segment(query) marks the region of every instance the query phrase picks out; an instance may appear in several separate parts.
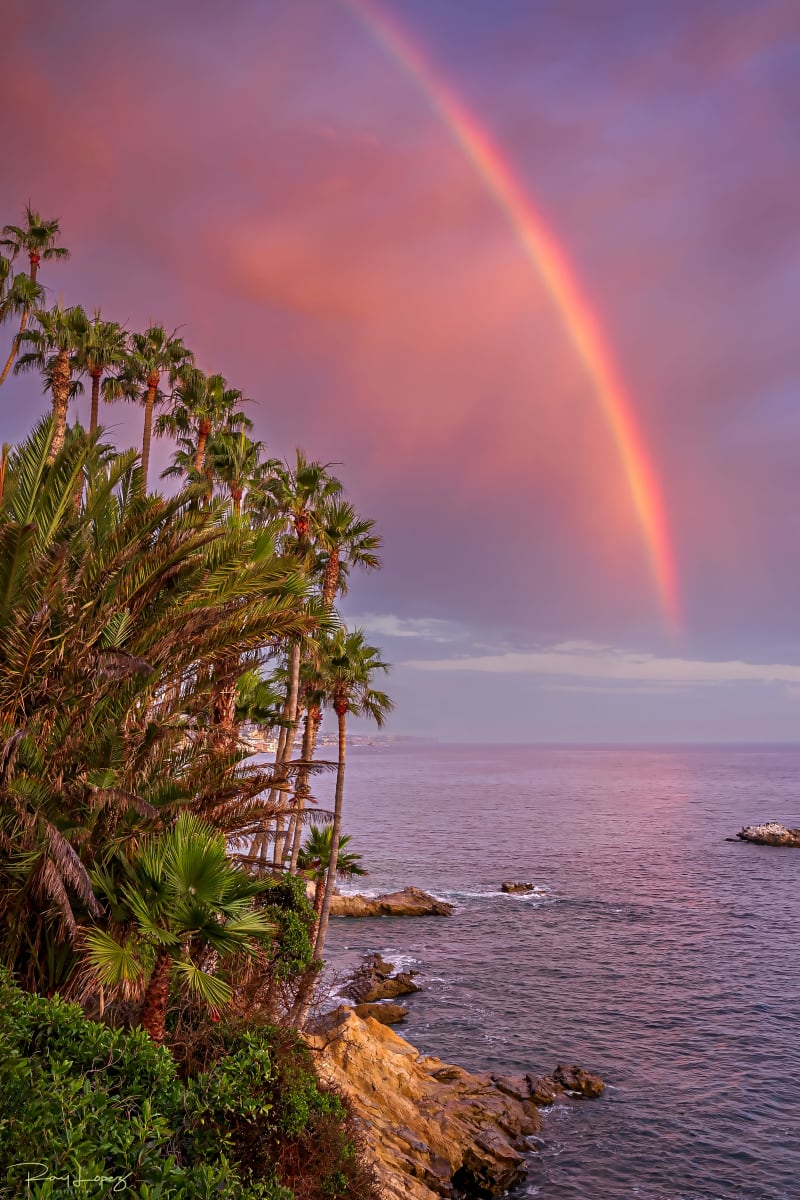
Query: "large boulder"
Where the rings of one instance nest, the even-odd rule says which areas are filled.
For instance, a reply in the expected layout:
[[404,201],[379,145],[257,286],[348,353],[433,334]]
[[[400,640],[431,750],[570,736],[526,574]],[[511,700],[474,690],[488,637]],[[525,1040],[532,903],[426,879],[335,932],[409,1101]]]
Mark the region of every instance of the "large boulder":
[[533,882],[513,881],[503,881],[500,888],[501,892],[508,894],[522,894],[531,893],[536,890],[536,886]]
[[355,1005],[353,1010],[360,1019],[372,1018],[383,1024],[390,1025],[398,1023],[408,1015],[409,1009],[402,1004],[385,1003],[363,1003]]
[[454,910],[454,906],[438,899],[415,887],[408,887],[402,890],[373,897],[366,897],[359,894],[346,895],[338,894],[333,895],[330,913],[331,917],[350,917],[363,918],[381,916],[450,916]]
[[800,848],[800,829],[787,827],[777,822],[767,822],[762,824],[742,828],[737,835],[738,839],[757,844]]

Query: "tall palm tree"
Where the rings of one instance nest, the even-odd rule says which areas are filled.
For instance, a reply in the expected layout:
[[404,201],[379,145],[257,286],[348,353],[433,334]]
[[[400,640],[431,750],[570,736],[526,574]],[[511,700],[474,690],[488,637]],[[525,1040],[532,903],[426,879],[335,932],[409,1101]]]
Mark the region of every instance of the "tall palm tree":
[[103,375],[110,371],[123,367],[126,361],[128,348],[127,333],[118,323],[101,319],[100,310],[96,310],[93,319],[89,323],[85,335],[75,347],[74,366],[77,372],[87,374],[91,380],[91,408],[89,429],[91,434],[99,427],[99,400]]
[[358,566],[366,570],[380,569],[381,561],[377,553],[382,543],[381,537],[374,532],[375,524],[372,520],[360,518],[352,504],[342,500],[338,496],[328,500],[322,505],[317,518],[317,543],[323,568],[322,600],[327,607],[333,605],[337,592],[344,590],[350,566]]
[[72,379],[75,351],[88,338],[89,322],[83,307],[77,306],[66,308],[57,305],[49,310],[37,310],[35,314],[36,327],[24,330],[19,336],[20,345],[30,347],[19,358],[14,367],[15,374],[36,368],[42,372],[45,383],[45,391],[51,392],[54,426],[49,459],[54,460],[64,445],[69,402],[82,385]]
[[127,363],[119,373],[106,381],[106,393],[109,399],[120,398],[142,403],[144,407],[144,420],[141,463],[142,475],[142,490],[146,492],[153,427],[154,405],[165,398],[161,388],[162,377],[166,376],[172,390],[185,367],[193,362],[193,356],[176,332],[168,335],[163,326],[153,325],[143,333],[135,333],[131,336]]
[[122,931],[118,938],[98,928],[89,931],[86,937],[89,959],[101,986],[131,989],[145,982],[139,1025],[158,1043],[163,1042],[171,979],[178,977],[195,997],[216,1010],[232,998],[229,984],[201,966],[198,960],[210,948],[214,962],[241,952],[251,952],[273,932],[272,924],[252,907],[252,899],[268,885],[228,860],[224,835],[192,815],[184,812],[166,833],[143,840],[133,861],[122,863],[127,880],[119,888],[111,872],[100,870],[94,875],[98,892],[106,894]]
[[203,472],[208,438],[217,432],[252,429],[252,422],[237,408],[244,400],[242,391],[229,387],[221,374],[205,375],[199,368],[189,367],[182,374],[174,391],[170,411],[159,417],[156,427],[157,434],[181,435],[195,447],[193,466],[198,475]]
[[69,257],[69,250],[56,244],[61,230],[58,220],[45,220],[27,204],[25,212],[25,222],[24,226],[6,225],[3,229],[3,236],[0,240],[0,245],[10,251],[12,259],[21,253],[26,253],[29,260],[29,279],[31,286],[27,301],[22,304],[19,330],[0,377],[0,385],[4,382],[13,364],[19,348],[19,336],[25,331],[33,304],[39,297],[36,291],[38,268],[42,260],[65,259]]
[[[328,472],[329,464],[308,460],[303,451],[297,448],[294,466],[272,463],[271,472],[263,485],[260,508],[262,516],[276,518],[287,524],[286,547],[298,563],[298,569],[310,575],[316,564],[316,553],[313,539],[317,524],[317,514],[324,503],[339,495],[342,490],[342,482]],[[280,731],[275,763],[279,769],[290,757],[300,718],[300,709],[298,705],[301,656],[299,643],[288,648],[289,665],[283,726]],[[278,816],[273,861],[279,862],[284,854],[283,818]],[[264,829],[258,849],[264,855],[267,835]],[[269,807],[276,801],[277,792],[269,796]]]
[[387,693],[372,688],[372,681],[377,672],[388,672],[390,665],[381,658],[380,651],[366,642],[363,630],[357,629],[350,632],[340,628],[330,639],[327,660],[325,665],[327,702],[337,716],[338,748],[331,855],[315,945],[315,957],[320,958],[323,951],[335,881],[343,805],[346,758],[346,720],[348,713],[373,720],[378,727],[382,727],[394,705]]
[[333,821],[331,827],[331,849],[314,947],[315,966],[308,970],[300,984],[292,1010],[292,1022],[300,1029],[304,1024],[312,1001],[316,969],[323,953],[335,883],[341,832],[346,760],[347,730],[346,719],[348,714],[371,718],[381,728],[394,705],[387,694],[372,687],[372,679],[378,671],[387,672],[390,666],[381,657],[378,649],[367,644],[362,630],[356,629],[350,632],[340,629],[327,639],[327,652],[321,671],[327,703],[336,714],[338,730],[338,750]]

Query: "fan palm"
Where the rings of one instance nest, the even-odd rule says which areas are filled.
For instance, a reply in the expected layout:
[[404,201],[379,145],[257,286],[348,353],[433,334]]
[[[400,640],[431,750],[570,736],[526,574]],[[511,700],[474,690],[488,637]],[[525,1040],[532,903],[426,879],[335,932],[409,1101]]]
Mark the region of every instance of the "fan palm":
[[191,367],[182,373],[174,392],[169,413],[161,414],[156,425],[157,434],[183,435],[189,445],[194,445],[193,468],[198,475],[203,472],[208,439],[215,432],[252,429],[252,422],[236,408],[243,400],[242,391],[228,387],[223,375],[217,374],[207,376],[197,368]]
[[42,371],[46,390],[51,394],[54,423],[51,451],[51,462],[63,448],[69,403],[81,386],[73,377],[76,348],[84,344],[89,335],[90,324],[82,306],[67,308],[57,305],[49,310],[37,310],[35,314],[36,327],[22,332],[19,336],[20,344],[29,348],[19,358],[14,367],[15,373],[35,369]]
[[316,541],[323,565],[322,602],[328,606],[333,604],[338,591],[342,590],[351,566],[358,566],[366,570],[380,569],[381,561],[377,553],[381,546],[382,539],[374,532],[375,524],[372,520],[360,518],[352,504],[335,497],[322,504],[317,519]]
[[[44,294],[43,289],[39,283],[31,280],[27,272],[11,272],[11,261],[0,257],[0,325],[13,316],[19,315],[39,304]],[[14,340],[14,356],[18,348],[18,333]]]
[[103,320],[98,309],[92,321],[88,323],[85,334],[76,344],[73,361],[76,372],[87,374],[91,380],[91,406],[89,430],[92,434],[98,427],[99,421],[99,400],[103,375],[124,365],[127,355],[127,332],[116,322]]
[[[314,948],[315,959],[318,964],[323,952],[335,882],[341,831],[346,759],[347,728],[346,719],[348,714],[371,718],[381,728],[394,705],[387,694],[372,687],[372,679],[378,671],[387,672],[390,666],[381,657],[378,649],[367,644],[362,630],[357,629],[350,632],[340,629],[326,639],[324,660],[320,665],[320,681],[328,704],[336,714],[338,730],[338,751],[333,820],[331,827],[331,847]],[[304,1023],[311,1003],[315,976],[310,969],[301,982],[292,1012],[292,1020],[299,1028]]]
[[343,804],[346,757],[346,719],[348,714],[370,718],[380,729],[393,708],[393,703],[387,694],[372,687],[372,680],[377,672],[387,672],[390,666],[381,658],[380,651],[366,642],[363,630],[357,629],[350,632],[339,628],[329,640],[326,659],[323,669],[328,703],[336,715],[338,731],[338,750],[333,822],[331,828],[332,845],[325,891],[315,946],[315,956],[320,959],[323,950],[336,873]]
[[[300,851],[298,858],[298,868],[315,882],[314,908],[318,915],[321,908],[326,878],[329,871],[333,850],[333,830],[331,826],[313,826],[310,831]],[[340,835],[335,870],[336,875],[341,878],[353,878],[359,876],[365,876],[369,873],[361,866],[362,855],[346,850],[350,842],[350,835]]]
[[253,908],[252,899],[268,885],[228,860],[224,835],[185,812],[166,833],[143,840],[132,861],[123,863],[125,881],[119,889],[109,871],[97,871],[98,891],[108,891],[121,932],[117,937],[100,929],[92,929],[85,935],[89,960],[102,987],[131,989],[144,984],[140,1024],[156,1042],[163,1042],[171,979],[176,978],[186,985],[190,994],[216,1011],[232,998],[229,984],[197,963],[205,950],[214,951],[208,958],[217,963],[240,952],[253,953],[257,944],[268,939],[273,926]]
[[[339,495],[342,489],[342,483],[328,472],[329,464],[308,460],[302,450],[297,448],[293,467],[270,462],[270,472],[259,496],[261,519],[268,515],[281,520],[287,528],[285,540],[287,547],[296,559],[300,570],[310,574],[317,562],[313,539],[317,513],[325,502]],[[289,670],[287,676],[283,726],[280,732],[275,762],[277,768],[289,760],[300,717],[298,702],[301,661],[301,647],[297,643],[288,648]],[[283,818],[278,817],[273,861],[280,862],[284,854]],[[266,850],[267,831],[263,829],[258,848],[263,857]],[[270,807],[276,802],[277,794],[269,796]]]
[[135,333],[130,337],[128,361],[119,373],[106,381],[106,396],[111,400],[120,398],[142,403],[144,408],[144,420],[141,459],[141,489],[146,492],[153,428],[154,406],[166,399],[160,385],[165,375],[172,390],[181,373],[193,360],[193,356],[176,332],[168,335],[163,326],[153,325],[143,333]]
[[25,331],[33,305],[42,297],[37,284],[38,268],[42,260],[65,259],[69,257],[69,250],[56,244],[60,233],[59,220],[45,220],[27,204],[25,212],[25,224],[21,226],[8,225],[4,227],[0,245],[9,250],[12,261],[19,253],[26,253],[29,260],[29,286],[26,290],[20,285],[17,295],[20,302],[18,309],[21,314],[19,330],[0,377],[0,385],[4,382],[13,364],[19,348],[19,336]]
[[258,486],[263,444],[250,439],[243,428],[237,432],[224,431],[218,434],[209,441],[208,452],[209,464],[214,476],[225,488],[230,496],[234,515],[238,518],[241,514],[243,497],[251,484]]

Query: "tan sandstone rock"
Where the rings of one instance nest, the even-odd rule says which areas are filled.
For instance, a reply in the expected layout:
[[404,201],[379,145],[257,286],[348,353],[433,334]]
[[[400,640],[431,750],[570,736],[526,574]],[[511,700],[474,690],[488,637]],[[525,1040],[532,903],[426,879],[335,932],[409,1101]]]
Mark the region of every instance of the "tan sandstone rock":
[[372,1018],[383,1024],[391,1025],[403,1020],[408,1014],[408,1008],[403,1005],[386,1002],[380,1003],[366,1002],[355,1005],[353,1010],[360,1019]]
[[472,1073],[423,1055],[394,1031],[372,1019],[362,1020],[349,1008],[342,1007],[325,1018],[308,1041],[318,1053],[318,1070],[350,1097],[356,1114],[367,1124],[369,1142],[386,1200],[430,1200],[452,1194],[454,1187],[490,1195],[499,1195],[523,1177],[526,1169],[525,1151],[531,1149],[525,1139],[539,1130],[542,1121],[524,1083],[520,1085]]
[[449,916],[454,910],[453,905],[441,901],[419,889],[414,887],[409,887],[402,890],[373,897],[367,897],[357,894],[347,895],[337,894],[333,895],[330,913],[331,917],[350,917],[363,918],[379,916],[424,916],[428,915]]

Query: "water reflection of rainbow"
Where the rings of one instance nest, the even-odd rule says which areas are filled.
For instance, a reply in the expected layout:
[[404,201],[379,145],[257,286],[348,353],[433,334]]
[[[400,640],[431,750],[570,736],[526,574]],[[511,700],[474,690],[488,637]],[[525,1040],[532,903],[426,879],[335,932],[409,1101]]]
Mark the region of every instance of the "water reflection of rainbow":
[[418,86],[475,169],[482,182],[506,216],[526,254],[555,303],[568,336],[593,383],[595,393],[618,450],[637,517],[646,545],[651,569],[667,620],[674,628],[678,622],[678,595],[675,563],[659,483],[632,412],[631,406],[597,321],[563,251],[480,123],[443,81],[422,52],[374,0],[345,0],[388,54]]

